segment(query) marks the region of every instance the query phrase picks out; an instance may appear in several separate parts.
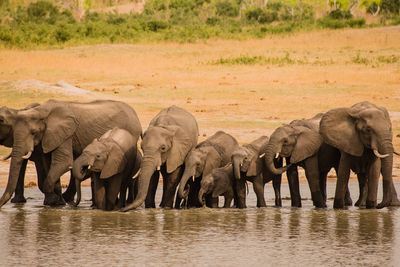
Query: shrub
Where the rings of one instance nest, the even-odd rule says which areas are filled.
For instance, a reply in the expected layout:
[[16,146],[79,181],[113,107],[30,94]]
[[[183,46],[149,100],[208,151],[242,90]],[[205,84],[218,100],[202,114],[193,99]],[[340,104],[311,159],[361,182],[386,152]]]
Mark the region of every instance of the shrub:
[[53,23],[55,22],[55,18],[59,13],[59,12],[58,8],[51,3],[46,1],[40,0],[41,1],[31,3],[28,7],[27,10],[27,14],[29,19],[34,21],[47,20],[51,21]]
[[249,21],[257,22],[261,24],[270,23],[274,21],[278,20],[278,14],[276,11],[272,11],[258,7],[248,8],[245,13],[245,18]]
[[343,19],[349,19],[353,17],[349,10],[336,9],[332,11],[328,14],[328,18],[340,20]]
[[386,15],[399,15],[400,13],[400,0],[382,0],[381,5],[382,13],[384,13]]
[[215,4],[216,10],[216,14],[219,16],[235,17],[239,15],[239,6],[236,4],[228,0],[220,0]]

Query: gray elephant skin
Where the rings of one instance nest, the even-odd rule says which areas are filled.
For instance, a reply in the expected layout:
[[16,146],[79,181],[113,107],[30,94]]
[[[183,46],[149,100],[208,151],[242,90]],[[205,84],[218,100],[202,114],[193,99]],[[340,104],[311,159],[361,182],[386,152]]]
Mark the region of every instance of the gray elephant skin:
[[[160,171],[163,177],[163,192],[160,207],[172,208],[176,189],[182,176],[184,168],[184,161],[187,155],[197,144],[199,132],[197,122],[193,115],[183,109],[176,106],[171,106],[162,110],[153,118],[143,136],[141,146],[143,153],[143,157],[140,174],[138,178],[138,194],[133,203],[122,209],[122,211],[127,211],[138,207],[145,201],[145,208],[155,208],[155,195],[159,179]],[[177,199],[175,204],[179,206],[181,199]]]
[[210,174],[213,169],[225,166],[227,164],[231,161],[231,157],[232,153],[239,145],[236,139],[230,135],[222,131],[218,131],[213,135],[197,145],[192,151],[190,151],[185,160],[185,166],[183,175],[179,185],[178,191],[179,197],[186,199],[185,203],[186,207],[201,207],[202,205],[198,200],[198,195],[202,178]]
[[[364,163],[366,167],[367,179],[367,185],[366,208],[382,208],[387,206],[399,204],[396,191],[394,188],[392,179],[393,157],[392,128],[390,118],[387,110],[383,107],[379,107],[369,102],[360,102],[348,108],[339,108],[333,109],[324,114],[320,123],[320,133],[326,143],[340,150],[340,160],[338,170],[338,178],[336,188],[334,203],[334,208],[344,208],[344,197],[349,178],[351,168],[360,161]],[[380,173],[382,173],[383,181],[383,197],[382,202],[377,205],[377,192]]]
[[230,163],[223,167],[213,169],[211,173],[203,177],[201,181],[201,186],[198,195],[198,199],[200,203],[204,206],[206,204],[204,200],[205,196],[210,196],[213,200],[217,200],[217,201],[213,201],[206,206],[213,208],[218,208],[218,197],[220,196],[224,196],[224,208],[230,208],[231,206],[232,199],[234,199],[236,195],[235,188],[234,184],[235,184],[233,173],[233,168],[231,163]]
[[119,128],[115,128],[108,131],[98,139],[94,139],[83,151],[81,155],[74,161],[73,168],[73,174],[76,180],[77,200],[75,204],[77,206],[81,198],[81,191],[80,184],[82,179],[86,176],[90,175],[93,182],[93,193],[92,197],[96,208],[106,210],[114,210],[118,196],[120,193],[119,208],[125,206],[126,198],[126,193],[129,182],[138,170],[136,162],[137,155],[139,152],[138,159],[140,161],[140,153],[137,149],[137,138],[133,137],[128,131]]
[[80,155],[85,147],[95,138],[99,137],[107,131],[116,127],[125,129],[133,135],[137,140],[142,131],[140,123],[136,113],[130,106],[122,102],[106,100],[84,103],[49,100],[41,105],[30,109],[17,112],[13,126],[13,143],[8,183],[5,191],[0,200],[0,207],[4,205],[10,198],[15,190],[24,160],[30,157],[36,148],[40,148],[52,160],[42,186],[45,196],[44,205],[55,205],[66,204],[61,195],[61,188],[54,185],[59,183],[60,176],[72,168],[73,159]]
[[[269,140],[268,136],[262,136],[248,144],[238,147],[232,154],[231,160],[233,168],[234,176],[236,178],[235,187],[238,196],[237,205],[240,208],[246,208],[246,181],[252,182],[254,191],[257,197],[257,207],[266,207],[266,204],[264,196],[264,185],[272,180],[275,194],[275,206],[281,206],[281,197],[280,192],[281,178],[281,174],[275,174],[270,171],[264,162],[263,157],[260,157],[260,152]],[[282,159],[274,159],[275,167],[282,167]]]

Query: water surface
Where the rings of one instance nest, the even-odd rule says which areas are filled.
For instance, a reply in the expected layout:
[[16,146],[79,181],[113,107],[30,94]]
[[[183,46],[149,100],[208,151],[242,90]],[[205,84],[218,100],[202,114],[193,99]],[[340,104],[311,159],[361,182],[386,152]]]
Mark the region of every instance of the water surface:
[[[400,266],[400,208],[387,208],[380,210],[369,210],[352,207],[347,210],[332,210],[332,200],[327,201],[329,208],[325,210],[314,209],[309,199],[303,201],[303,208],[290,208],[290,200],[283,200],[283,208],[274,208],[272,185],[266,185],[267,208],[255,208],[256,200],[250,185],[250,193],[247,200],[248,208],[243,210],[231,209],[210,209],[206,208],[183,210],[141,209],[127,213],[98,211],[90,208],[90,192],[88,187],[83,190],[83,201],[78,208],[68,207],[56,208],[42,207],[43,197],[36,188],[26,189],[26,196],[30,198],[26,204],[17,204],[7,203],[0,211],[0,266],[58,266],[62,265],[69,266],[131,266],[136,265],[157,266],[161,265],[206,266],[334,266],[342,265],[373,266]],[[358,183],[349,183],[354,202],[358,194]],[[307,184],[301,184],[302,197],[309,198],[309,192]],[[333,196],[335,184],[328,184],[329,196]],[[283,196],[289,196],[286,184],[282,184]],[[160,198],[160,190],[156,198]]]

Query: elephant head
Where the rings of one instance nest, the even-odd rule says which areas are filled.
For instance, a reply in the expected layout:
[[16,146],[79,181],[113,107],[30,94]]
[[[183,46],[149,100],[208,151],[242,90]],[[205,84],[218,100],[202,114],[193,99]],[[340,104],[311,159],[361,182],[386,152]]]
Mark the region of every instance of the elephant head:
[[141,145],[143,152],[143,158],[138,183],[138,194],[133,203],[123,209],[124,211],[136,208],[143,203],[147,195],[151,177],[156,170],[160,170],[161,165],[166,165],[166,173],[173,173],[177,168],[183,164],[186,156],[192,148],[192,141],[181,127],[174,125],[151,125],[144,134]]
[[214,182],[214,178],[212,173],[202,178],[201,182],[201,186],[200,190],[198,194],[198,198],[199,202],[203,205],[201,206],[205,206],[204,195],[209,194],[213,191],[215,183]]
[[135,149],[136,147],[134,138],[128,131],[117,128],[107,131],[103,136],[98,139],[94,139],[83,151],[81,155],[74,161],[72,170],[76,181],[76,187],[78,195],[75,205],[78,205],[80,200],[80,182],[86,177],[93,173],[97,173],[100,179],[107,179],[123,172],[128,164],[128,158],[126,157],[128,150]]
[[188,180],[192,177],[193,179],[201,176],[208,175],[215,168],[219,167],[220,163],[222,159],[219,153],[211,146],[205,146],[203,147],[199,147],[189,152],[189,153],[185,160],[185,169],[181,179],[178,191],[180,197],[185,198],[188,194],[188,190],[185,190],[185,186]]
[[11,109],[7,107],[3,106],[4,107],[0,107],[0,144],[5,146],[8,147],[12,147],[13,141],[13,136],[12,125],[14,124],[15,120],[15,116],[17,112],[17,110]]
[[30,158],[35,146],[41,145],[44,153],[48,153],[54,150],[66,140],[72,136],[77,126],[77,121],[73,113],[63,106],[51,108],[43,108],[43,105],[25,110],[17,111],[13,125],[13,142],[9,175],[7,187],[3,195],[0,200],[0,207],[6,203],[11,197],[15,189],[20,171],[22,160]]
[[278,175],[287,170],[288,166],[286,166],[279,168],[275,168],[274,161],[274,157],[290,157],[290,164],[295,164],[317,153],[322,143],[322,138],[318,132],[309,127],[307,127],[298,123],[292,123],[294,124],[285,125],[278,128],[273,132],[268,143],[259,153],[265,153],[265,164],[272,173]]
[[320,124],[320,133],[326,143],[344,152],[353,156],[360,157],[363,155],[365,149],[371,149],[377,158],[381,158],[381,171],[384,183],[384,199],[379,206],[381,207],[389,205],[389,199],[392,182],[393,155],[394,151],[392,140],[392,128],[390,118],[388,112],[384,107],[380,107],[368,102],[361,102],[349,108],[339,108],[328,111],[322,118]]

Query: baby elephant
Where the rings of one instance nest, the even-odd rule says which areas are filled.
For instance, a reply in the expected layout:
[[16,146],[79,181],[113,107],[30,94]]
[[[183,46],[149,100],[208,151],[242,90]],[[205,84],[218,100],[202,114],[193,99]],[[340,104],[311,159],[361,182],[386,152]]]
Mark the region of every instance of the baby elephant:
[[[204,197],[210,197],[213,199],[218,199],[218,196],[224,196],[224,208],[230,208],[232,200],[235,196],[234,187],[234,180],[232,164],[230,163],[225,166],[220,168],[213,169],[213,171],[208,175],[201,180],[201,187],[198,196],[199,200],[204,207],[205,204]],[[211,201],[211,208],[218,208],[218,202],[216,201]]]
[[118,195],[120,192],[120,206],[125,205],[127,187],[133,176],[137,171],[137,166],[136,161],[141,159],[140,153],[137,149],[137,145],[133,136],[128,131],[118,128],[114,128],[106,133],[98,139],[94,139],[83,151],[81,155],[74,161],[73,168],[73,174],[76,180],[77,198],[76,205],[78,205],[81,197],[80,183],[85,178],[91,177],[92,181],[92,198],[97,209],[113,210],[116,204]]

